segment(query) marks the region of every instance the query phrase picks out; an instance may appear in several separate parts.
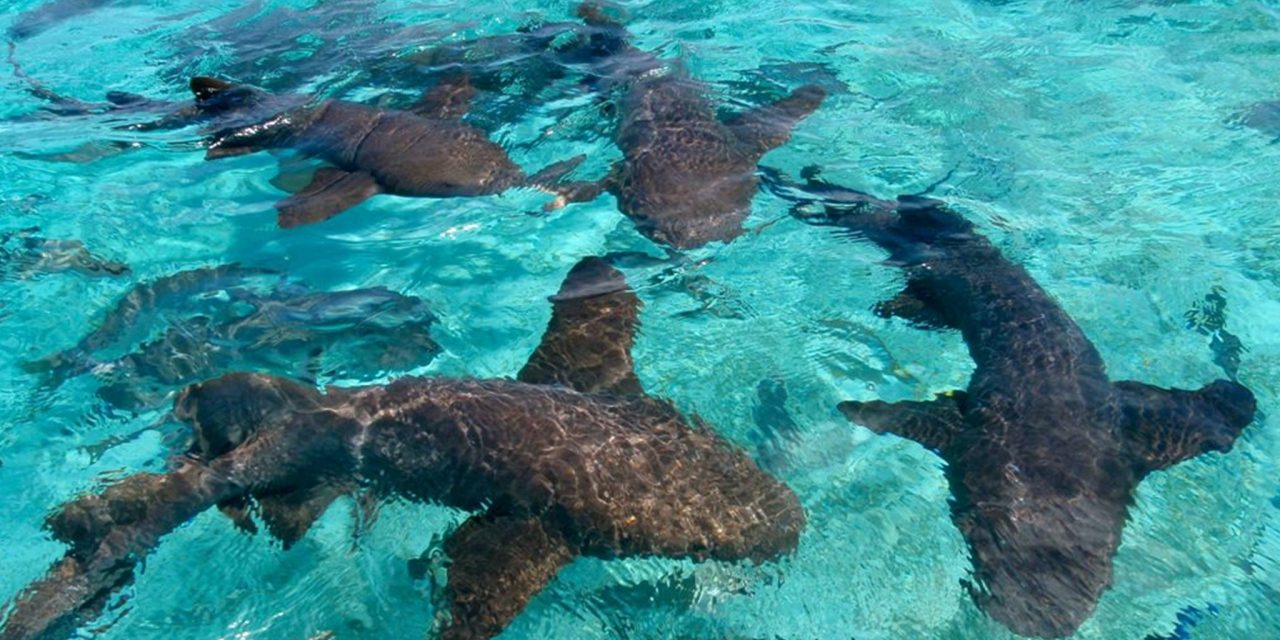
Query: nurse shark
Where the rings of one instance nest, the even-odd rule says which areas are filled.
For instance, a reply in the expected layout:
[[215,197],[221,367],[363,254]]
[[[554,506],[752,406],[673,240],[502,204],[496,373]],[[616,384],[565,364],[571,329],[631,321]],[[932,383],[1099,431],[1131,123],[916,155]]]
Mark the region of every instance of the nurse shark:
[[[583,161],[583,155],[556,164],[528,177],[485,132],[461,120],[475,92],[465,75],[439,81],[409,110],[388,110],[342,100],[326,100],[313,104],[288,105],[288,96],[273,96],[255,88],[208,77],[194,77],[190,85],[200,112],[235,114],[243,110],[267,115],[213,132],[206,157],[210,160],[270,149],[292,149],[330,164],[317,170],[308,186],[277,204],[279,226],[287,228],[326,220],[379,193],[415,197],[454,197],[488,195],[523,186],[554,190],[555,181]],[[266,106],[274,102],[286,107],[278,111]]]
[[1136,488],[1147,475],[1208,452],[1227,452],[1253,418],[1256,406],[1252,392],[1234,381],[1218,380],[1196,390],[1166,389],[1135,381],[1112,381],[1097,350],[1075,322],[1023,267],[1011,262],[969,222],[933,199],[904,196],[894,203],[865,198],[850,190],[844,199],[855,201],[854,212],[833,205],[803,217],[812,224],[831,225],[889,251],[888,263],[906,270],[905,290],[876,309],[880,315],[902,317],[920,326],[959,329],[977,366],[966,389],[946,392],[929,401],[846,401],[837,407],[849,420],[879,433],[892,433],[920,443],[943,457],[952,494],[952,519],[969,544],[977,584],[970,589],[976,601],[992,617],[1021,635],[1050,638],[1071,635],[1092,613],[1112,578],[1112,563]]
[[437,502],[473,512],[445,541],[451,619],[441,632],[446,639],[495,637],[560,570],[580,554],[605,558],[645,556],[763,562],[794,550],[807,518],[795,495],[699,420],[683,416],[668,402],[642,394],[629,355],[639,301],[618,272],[598,258],[588,258],[572,269],[556,298],[548,332],[517,379],[403,378],[386,385],[318,390],[281,377],[240,372],[188,387],[176,400],[174,414],[194,427],[195,442],[189,457],[168,473],[139,473],[62,505],[45,522],[51,534],[71,547],[49,572],[15,597],[0,640],[50,638],[94,618],[114,591],[133,579],[138,564],[169,532],[216,505],[250,530],[249,504],[286,548],[300,538],[335,498],[360,486],[382,497]]
[[[41,374],[44,386],[53,387],[86,372],[105,383],[96,394],[116,408],[136,410],[157,406],[176,389],[238,367],[308,376],[327,375],[362,380],[429,364],[442,350],[429,334],[437,319],[423,300],[379,287],[317,292],[304,284],[229,265],[180,272],[140,285],[121,298],[97,329],[79,341],[77,346],[21,366],[30,373]],[[167,315],[167,327],[158,337],[128,345],[132,350],[116,358],[101,358],[101,352],[112,351],[133,334],[151,334],[146,318],[155,315]]]
[[[818,108],[827,92],[818,85],[804,85],[779,101],[721,120],[708,96],[709,86],[667,66],[651,54],[631,46],[629,33],[590,2],[579,7],[579,16],[598,30],[590,35],[597,51],[612,51],[615,62],[602,80],[624,85],[615,140],[624,155],[605,178],[594,183],[580,183],[568,197],[571,201],[590,200],[606,190],[616,197],[620,210],[635,222],[639,231],[654,241],[678,249],[695,248],[714,241],[729,241],[740,235],[759,183],[756,173],[757,163],[765,153],[785,143],[798,122]],[[596,66],[609,69],[603,61]]]

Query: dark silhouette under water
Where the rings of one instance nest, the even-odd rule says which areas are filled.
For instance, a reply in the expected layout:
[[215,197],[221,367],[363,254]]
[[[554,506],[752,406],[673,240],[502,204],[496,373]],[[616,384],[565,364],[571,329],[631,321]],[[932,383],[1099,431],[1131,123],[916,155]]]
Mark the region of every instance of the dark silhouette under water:
[[625,156],[602,181],[580,184],[570,200],[587,200],[606,190],[617,198],[619,209],[634,221],[639,231],[656,242],[678,249],[694,248],[715,241],[731,241],[743,232],[742,223],[747,217],[758,186],[756,167],[762,155],[786,142],[797,123],[818,108],[827,92],[818,85],[805,85],[779,101],[737,115],[723,122],[717,117],[707,86],[629,44],[630,34],[590,2],[579,7],[579,13],[587,23],[601,30],[591,36],[599,50],[613,51],[614,67],[605,81],[622,85],[615,141]]
[[[116,408],[136,411],[158,406],[171,392],[183,386],[241,367],[313,378],[322,375],[364,380],[429,364],[441,350],[429,333],[437,318],[423,300],[378,287],[318,292],[302,283],[290,281],[269,270],[223,265],[187,270],[142,283],[124,295],[103,318],[98,327],[71,348],[23,366],[26,371],[41,375],[46,386],[55,387],[69,379],[90,372],[104,383],[96,394]],[[152,326],[162,321],[166,328],[152,339]],[[103,357],[103,353],[117,353],[128,348],[124,355]],[[134,344],[130,339],[140,335],[148,336]]]
[[1072,634],[1090,615],[1112,579],[1112,562],[1135,490],[1146,475],[1209,451],[1227,452],[1255,414],[1255,396],[1233,381],[1217,380],[1197,390],[1165,389],[1134,381],[1110,381],[1100,355],[1078,326],[1022,267],[1008,261],[973,225],[935,200],[904,196],[889,209],[858,202],[853,212],[835,205],[803,217],[808,223],[835,226],[888,250],[888,263],[906,270],[905,290],[876,309],[880,314],[899,316],[923,326],[959,329],[977,366],[966,390],[947,392],[928,402],[847,401],[838,407],[848,419],[880,433],[895,433],[935,450],[945,461],[952,494],[952,518],[970,546],[977,584],[972,595],[988,614],[1022,636],[1060,637]]
[[35,278],[47,274],[68,271],[76,272],[84,275],[108,277],[126,275],[130,270],[126,264],[103,258],[90,252],[80,240],[58,240],[42,237],[38,226],[0,232],[0,276],[22,280]]
[[17,595],[0,640],[51,638],[94,617],[113,592],[133,579],[137,565],[163,536],[201,512],[218,505],[248,528],[247,505],[251,502],[269,531],[290,546],[337,497],[361,485],[381,496],[442,503],[476,512],[444,541],[450,562],[447,585],[452,617],[441,636],[447,640],[496,636],[557,573],[578,554],[610,558],[638,555],[762,562],[794,549],[806,518],[794,493],[700,421],[682,416],[669,402],[645,396],[636,381],[626,347],[632,342],[639,301],[618,272],[600,259],[588,258],[573,268],[554,301],[553,318],[544,339],[516,381],[406,377],[387,385],[319,391],[283,378],[245,372],[188,387],[175,402],[175,415],[193,425],[196,441],[189,459],[165,474],[140,473],[62,505],[46,520],[49,531],[71,547],[47,574]]

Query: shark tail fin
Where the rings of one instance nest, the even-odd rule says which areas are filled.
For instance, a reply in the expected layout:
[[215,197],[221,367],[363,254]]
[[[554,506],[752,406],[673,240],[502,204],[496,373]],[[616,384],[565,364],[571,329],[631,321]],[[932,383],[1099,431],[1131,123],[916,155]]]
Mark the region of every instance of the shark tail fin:
[[1114,383],[1131,451],[1140,467],[1147,471],[1161,470],[1209,451],[1228,452],[1246,426],[1252,422],[1256,412],[1256,399],[1250,390],[1236,382],[1218,380],[1196,390],[1164,389],[1138,382],[1126,381]]
[[113,593],[133,580],[136,565],[162,537],[209,507],[232,498],[238,487],[202,465],[190,464],[178,470],[163,474],[139,473],[124,479],[98,494],[86,495],[66,503],[46,520],[46,527],[54,538],[71,545],[66,555],[41,579],[26,587],[8,606],[8,615],[0,629],[0,638],[7,640],[64,637],[76,626],[98,615]]
[[871,401],[867,402],[849,401],[839,403],[838,408],[847,419],[882,434],[891,433],[914,441],[930,449],[941,452],[947,450],[964,428],[964,412],[967,396],[964,392],[956,391],[938,395],[933,401],[909,401],[895,402]]
[[559,384],[585,393],[600,392],[631,395],[643,392],[635,373],[631,354],[641,303],[620,272],[598,256],[581,259],[570,271],[557,294],[552,297],[553,308],[552,317],[540,343],[518,375],[520,381],[535,384]]

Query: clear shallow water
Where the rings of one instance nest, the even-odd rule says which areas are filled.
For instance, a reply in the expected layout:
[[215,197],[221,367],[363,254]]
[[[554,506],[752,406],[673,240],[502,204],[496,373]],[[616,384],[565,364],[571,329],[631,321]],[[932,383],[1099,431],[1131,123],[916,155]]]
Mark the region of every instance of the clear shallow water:
[[[1280,636],[1280,439],[1275,432],[1280,354],[1280,229],[1274,136],[1231,123],[1247,106],[1279,97],[1280,9],[1273,3],[939,2],[839,3],[658,2],[629,7],[638,45],[674,56],[738,107],[816,78],[836,91],[766,163],[791,172],[820,163],[827,179],[884,195],[917,191],[956,169],[940,191],[1036,277],[1079,322],[1107,360],[1113,378],[1193,388],[1221,376],[1205,336],[1187,328],[1183,315],[1216,286],[1225,291],[1228,330],[1245,344],[1239,379],[1257,394],[1261,416],[1227,456],[1209,455],[1154,475],[1142,484],[1115,565],[1115,581],[1079,638],[1135,638],[1170,633],[1184,608],[1216,609],[1189,631],[1196,639]],[[635,360],[645,388],[709,419],[725,436],[751,447],[757,383],[767,377],[786,381],[789,411],[802,432],[777,469],[807,507],[811,522],[794,557],[757,568],[654,560],[576,561],[511,625],[509,638],[984,638],[1010,635],[976,609],[959,583],[970,570],[963,541],[950,522],[940,460],[917,445],[850,426],[833,408],[840,399],[921,398],[964,385],[972,366],[959,338],[878,319],[869,308],[900,288],[899,274],[879,264],[882,253],[785,219],[787,203],[761,192],[750,225],[769,225],[730,244],[703,249],[715,313],[676,289],[644,284],[659,268],[629,269],[646,304]],[[319,289],[380,285],[427,300],[440,318],[435,337],[446,350],[422,371],[449,375],[512,376],[533,348],[551,311],[545,300],[579,256],[624,250],[655,250],[605,198],[546,216],[529,216],[546,197],[526,190],[478,199],[432,200],[380,197],[323,225],[285,232],[274,228],[275,160],[265,154],[205,163],[193,130],[120,136],[103,117],[4,122],[0,131],[0,229],[40,225],[46,238],[78,238],[97,253],[132,265],[127,279],[90,279],[71,273],[0,282],[0,546],[0,598],[16,593],[63,552],[38,526],[52,505],[132,471],[161,468],[180,429],[155,412],[132,416],[100,409],[89,376],[40,394],[15,364],[74,344],[133,283],[192,267],[233,261],[282,268]],[[309,2],[280,3],[227,21],[237,3],[122,3],[61,22],[17,45],[25,71],[60,93],[95,101],[110,89],[185,100],[187,75],[233,70],[242,81],[372,100],[385,93],[417,95],[413,77],[362,73],[390,54],[447,40],[510,32],[528,19],[569,20],[572,3],[355,3],[288,14]],[[440,508],[393,503],[357,538],[349,509],[340,504],[288,554],[264,536],[246,537],[212,511],[165,539],[101,638],[302,638],[331,629],[341,638],[418,637],[433,618],[430,588],[409,579],[404,562],[434,544],[463,514]],[[493,133],[527,169],[582,152],[592,157],[577,175],[597,176],[616,155],[594,106],[566,85],[550,88]],[[67,151],[95,136],[138,140],[148,148],[79,166],[23,156]],[[7,74],[0,86],[0,117],[28,115],[42,105]],[[252,61],[278,50],[297,50],[297,72]],[[228,28],[252,36],[239,49],[225,41]],[[504,113],[501,100],[477,118]]]

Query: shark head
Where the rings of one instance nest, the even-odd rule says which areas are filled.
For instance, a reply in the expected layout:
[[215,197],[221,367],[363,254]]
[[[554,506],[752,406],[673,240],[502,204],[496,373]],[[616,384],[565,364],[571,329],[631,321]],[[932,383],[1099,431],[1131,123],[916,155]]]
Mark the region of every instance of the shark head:
[[237,372],[204,382],[191,385],[181,391],[175,401],[174,416],[192,425],[196,438],[194,452],[207,459],[224,454],[242,444],[263,427],[274,423],[295,412],[318,408],[320,401],[318,391],[287,379],[261,374]]
[[269,94],[250,85],[241,85],[214,78],[202,76],[194,76],[190,82],[190,88],[194,96],[197,109],[209,116],[253,107],[265,101]]

